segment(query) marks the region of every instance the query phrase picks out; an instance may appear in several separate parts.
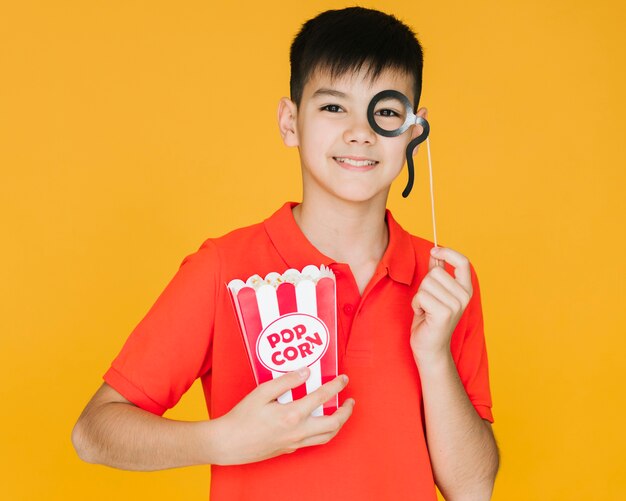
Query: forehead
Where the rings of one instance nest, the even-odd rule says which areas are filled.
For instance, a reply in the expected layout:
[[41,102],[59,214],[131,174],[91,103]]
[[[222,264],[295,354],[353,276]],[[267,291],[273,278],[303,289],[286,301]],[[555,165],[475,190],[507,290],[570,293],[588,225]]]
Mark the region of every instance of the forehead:
[[402,92],[412,101],[414,97],[413,77],[405,72],[391,68],[381,71],[378,75],[374,75],[368,68],[362,68],[357,71],[348,71],[338,75],[332,75],[328,69],[316,69],[310,76],[303,89],[303,98],[311,98],[322,90],[329,90],[336,91],[349,97],[371,97],[383,90],[396,90]]

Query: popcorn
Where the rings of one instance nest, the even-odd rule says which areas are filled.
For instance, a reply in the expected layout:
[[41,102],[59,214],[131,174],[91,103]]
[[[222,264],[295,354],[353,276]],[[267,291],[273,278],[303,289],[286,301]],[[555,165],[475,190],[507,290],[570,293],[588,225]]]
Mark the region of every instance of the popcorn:
[[[301,271],[289,269],[282,274],[271,272],[264,279],[257,275],[250,276],[246,281],[235,279],[228,283],[228,287],[237,315],[257,384],[276,378],[285,373],[307,366],[310,370],[310,376],[306,383],[280,396],[277,401],[285,403],[301,398],[337,376],[336,331],[336,288],[334,273],[323,265],[319,268],[310,264]],[[337,396],[314,410],[313,415],[330,415],[338,408],[338,400]]]

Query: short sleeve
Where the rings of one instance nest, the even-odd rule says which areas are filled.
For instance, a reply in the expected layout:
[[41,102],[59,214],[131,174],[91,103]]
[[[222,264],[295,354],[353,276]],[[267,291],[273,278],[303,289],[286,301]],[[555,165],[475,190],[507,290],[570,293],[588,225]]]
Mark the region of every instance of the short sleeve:
[[197,252],[185,258],[176,274],[144,318],[131,333],[118,356],[114,359],[109,370],[104,374],[104,380],[132,403],[159,416],[175,405],[196,379],[210,370],[215,311],[220,277],[219,260],[217,249],[211,240],[207,240]]
[[487,351],[484,332],[484,324],[479,284],[475,270],[471,266],[471,274],[473,289],[473,295],[453,335],[451,348],[460,378],[471,402],[479,415],[484,419],[493,422],[492,401],[490,389]]

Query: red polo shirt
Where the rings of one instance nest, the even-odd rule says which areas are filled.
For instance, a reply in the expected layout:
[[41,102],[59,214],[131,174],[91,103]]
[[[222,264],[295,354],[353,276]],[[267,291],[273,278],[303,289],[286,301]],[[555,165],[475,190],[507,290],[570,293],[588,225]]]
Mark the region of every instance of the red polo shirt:
[[[248,465],[212,467],[211,500],[317,500],[351,499],[366,500],[394,499],[411,500],[437,500],[424,432],[423,402],[420,379],[408,341],[413,314],[410,303],[428,269],[430,242],[407,234],[388,213],[389,245],[365,291],[361,295],[348,265],[333,261],[313,247],[297,226],[291,211],[294,204],[286,204],[265,222],[205,242],[198,251],[184,259],[179,271],[131,335],[103,379],[135,405],[159,415],[174,406],[196,379],[201,378],[210,417],[221,417],[256,386],[226,285],[232,279],[302,268],[309,264],[330,266],[337,278],[338,354],[339,371],[350,376],[350,383],[340,395],[340,403],[349,396],[356,400],[354,413],[339,433],[329,444],[301,449],[295,453]],[[474,294],[452,337],[451,351],[468,396],[480,416],[493,422],[479,288],[472,268]]]

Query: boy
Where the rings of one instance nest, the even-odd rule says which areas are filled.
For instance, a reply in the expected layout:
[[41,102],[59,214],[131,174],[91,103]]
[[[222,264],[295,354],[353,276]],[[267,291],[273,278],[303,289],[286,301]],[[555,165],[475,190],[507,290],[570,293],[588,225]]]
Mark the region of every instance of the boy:
[[[105,381],[84,410],[73,432],[73,442],[82,459],[129,470],[152,470],[198,464],[212,464],[211,500],[274,499],[436,500],[435,481],[447,499],[490,499],[499,458],[490,425],[492,419],[480,300],[475,274],[464,256],[407,234],[385,209],[389,188],[402,169],[407,144],[421,132],[417,126],[396,137],[378,136],[367,122],[366,111],[371,98],[383,90],[397,90],[418,104],[421,87],[422,50],[412,31],[396,19],[380,12],[358,8],[324,12],[304,25],[291,47],[291,98],[279,102],[279,129],[285,145],[299,147],[303,182],[302,204],[288,203],[262,223],[205,242],[199,251],[184,260],[181,268],[142,322],[138,325],[104,377]],[[302,384],[309,375],[305,368],[256,387],[225,284],[232,279],[310,265],[327,265],[336,274],[337,286],[339,376],[298,401],[282,405],[275,401],[279,395]],[[200,422],[175,422],[161,417],[200,376],[212,420]],[[341,406],[332,416],[311,417],[311,411],[339,393]],[[454,277],[435,263],[434,257],[454,267]]]

